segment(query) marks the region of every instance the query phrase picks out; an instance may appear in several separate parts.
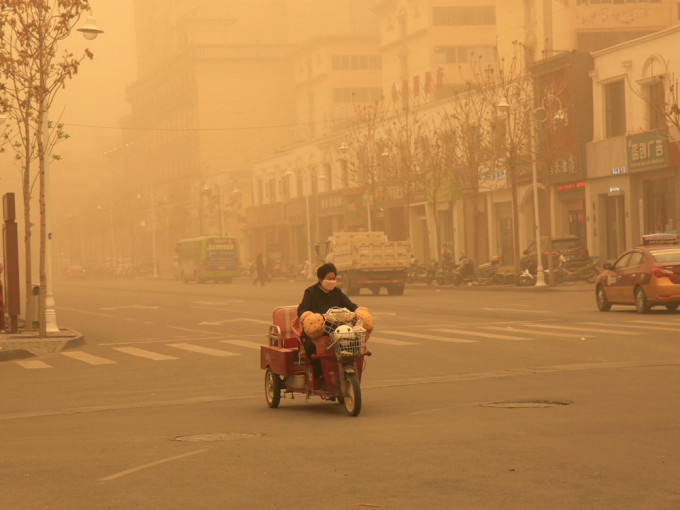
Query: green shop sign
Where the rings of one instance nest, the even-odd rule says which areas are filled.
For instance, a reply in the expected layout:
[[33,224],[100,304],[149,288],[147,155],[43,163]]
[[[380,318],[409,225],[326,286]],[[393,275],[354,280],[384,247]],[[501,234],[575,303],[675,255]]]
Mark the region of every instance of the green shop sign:
[[662,132],[651,132],[627,137],[627,148],[628,168],[631,170],[644,170],[658,168],[663,168],[668,166],[667,153],[667,145],[665,137]]

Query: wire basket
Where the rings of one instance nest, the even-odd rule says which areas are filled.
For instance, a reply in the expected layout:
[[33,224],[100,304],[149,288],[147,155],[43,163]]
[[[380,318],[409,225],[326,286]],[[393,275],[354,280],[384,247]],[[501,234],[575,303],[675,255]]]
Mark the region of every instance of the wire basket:
[[357,356],[366,353],[366,330],[362,328],[357,328],[352,331],[352,335],[342,336],[335,344],[335,349],[338,357],[353,356]]
[[325,315],[324,330],[327,335],[332,336],[332,333],[336,330],[338,326],[345,325],[355,326],[354,325],[357,319],[354,313],[345,308],[333,307],[328,310]]

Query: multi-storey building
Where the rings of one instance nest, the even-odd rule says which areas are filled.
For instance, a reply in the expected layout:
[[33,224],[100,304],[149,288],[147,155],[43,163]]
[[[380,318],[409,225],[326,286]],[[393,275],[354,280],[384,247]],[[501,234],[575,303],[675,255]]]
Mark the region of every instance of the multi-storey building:
[[589,220],[588,243],[594,253],[608,260],[615,259],[622,251],[640,243],[641,235],[658,232],[677,233],[680,216],[680,183],[678,143],[679,139],[678,126],[669,121],[672,109],[678,107],[677,83],[680,67],[674,59],[680,39],[680,26],[677,26],[611,47],[594,53],[593,87],[594,107],[594,139],[588,146],[587,216]]
[[[243,236],[248,238],[251,256],[258,252],[293,262],[311,256],[311,245],[337,229],[384,228],[393,239],[411,238],[417,259],[432,259],[446,243],[456,253],[470,250],[470,229],[478,230],[477,263],[496,253],[512,260],[512,199],[500,180],[471,206],[459,192],[437,201],[405,188],[400,155],[390,153],[385,139],[374,138],[369,149],[370,169],[350,160],[347,149],[357,131],[356,113],[363,108],[382,108],[383,121],[418,108],[433,111],[452,101],[476,72],[519,54],[522,72],[528,69],[536,79],[534,110],[543,107],[546,95],[557,99],[569,121],[561,132],[567,142],[549,159],[538,154],[541,218],[551,218],[548,231],[555,235],[573,233],[587,239],[587,170],[585,146],[592,133],[592,104],[588,73],[593,66],[589,52],[659,30],[678,22],[678,0],[647,2],[579,2],[523,0],[473,2],[469,0],[377,0],[371,4],[356,0],[320,4],[312,0],[259,0],[252,2],[185,0],[168,5],[158,0],[138,1],[140,78],[130,89],[132,115],[124,121],[133,149],[126,160],[133,171],[129,177],[155,188],[166,204],[186,206],[172,232],[214,230],[217,219],[204,205],[206,189],[229,192],[234,184],[243,191],[245,208],[252,202]],[[531,241],[534,230],[532,182],[528,177],[519,181],[519,235],[522,246]],[[470,215],[482,217],[471,224]]]
[[[183,0],[170,2],[158,0],[136,0],[139,63],[138,79],[128,90],[132,114],[122,121],[128,149],[123,170],[134,188],[153,190],[154,207],[165,222],[157,225],[169,235],[161,235],[167,242],[160,251],[168,268],[175,238],[216,232],[224,214],[211,205],[215,196],[224,198],[236,188],[240,191],[240,202],[245,208],[250,202],[252,162],[306,137],[315,136],[333,113],[312,79],[313,87],[302,90],[293,52],[322,34],[352,35],[360,39],[375,32],[372,23],[376,15],[358,7],[363,3],[355,0],[319,4],[313,0],[254,0],[246,2],[231,0]],[[244,217],[243,212],[226,217],[230,232],[245,236],[245,224],[235,220]],[[348,84],[344,94],[364,84]],[[351,52],[336,52],[351,57]]]

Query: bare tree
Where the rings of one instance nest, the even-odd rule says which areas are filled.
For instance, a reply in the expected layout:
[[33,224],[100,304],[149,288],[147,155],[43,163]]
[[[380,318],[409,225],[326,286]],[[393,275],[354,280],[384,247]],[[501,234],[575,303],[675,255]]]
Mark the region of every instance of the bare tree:
[[[494,64],[483,65],[481,61],[474,61],[472,67],[472,76],[467,80],[469,85],[478,92],[481,98],[486,104],[492,124],[498,126],[498,130],[504,129],[504,166],[506,177],[511,193],[513,224],[513,255],[515,271],[519,271],[520,250],[519,243],[519,204],[518,193],[519,183],[529,175],[531,156],[530,123],[533,112],[532,77],[524,71],[523,58],[524,53],[520,42],[514,44],[514,52],[511,59],[498,58]],[[493,143],[491,147],[494,151],[499,148]],[[499,112],[501,105],[506,112]]]
[[[59,159],[51,153],[57,140],[65,136],[62,130],[47,125],[47,114],[59,90],[65,87],[66,81],[74,76],[84,58],[92,58],[92,53],[87,49],[80,58],[66,50],[58,57],[58,44],[68,36],[84,11],[89,9],[88,0],[0,0],[0,72],[3,81],[2,88],[3,105],[16,126],[17,134],[14,145],[16,158],[21,164],[24,207],[26,266],[26,317],[32,317],[31,236],[32,226],[30,205],[36,178],[39,186],[40,232],[40,335],[46,337],[46,241],[45,165],[48,158]],[[32,331],[32,320],[26,320],[26,330]],[[34,160],[38,161],[37,177],[32,167]]]
[[[465,216],[471,216],[471,237],[464,251],[475,261],[479,260],[481,221],[478,206],[482,191],[492,189],[502,172],[496,170],[498,159],[498,151],[499,135],[504,135],[504,130],[498,134],[498,125],[495,108],[484,99],[476,84],[468,83],[465,90],[457,95],[444,109],[442,123],[443,128],[449,131],[447,138],[451,152],[451,166],[455,187],[462,194]],[[500,140],[502,148],[504,142]]]

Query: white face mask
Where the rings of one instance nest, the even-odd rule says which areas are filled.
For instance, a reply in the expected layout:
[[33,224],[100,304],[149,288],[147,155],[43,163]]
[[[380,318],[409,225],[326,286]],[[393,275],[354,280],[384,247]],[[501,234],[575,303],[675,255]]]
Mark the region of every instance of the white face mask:
[[332,291],[336,286],[336,280],[322,280],[321,285],[324,290],[328,292]]

